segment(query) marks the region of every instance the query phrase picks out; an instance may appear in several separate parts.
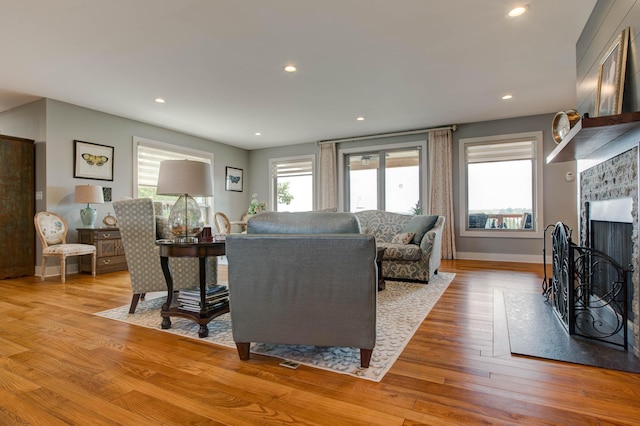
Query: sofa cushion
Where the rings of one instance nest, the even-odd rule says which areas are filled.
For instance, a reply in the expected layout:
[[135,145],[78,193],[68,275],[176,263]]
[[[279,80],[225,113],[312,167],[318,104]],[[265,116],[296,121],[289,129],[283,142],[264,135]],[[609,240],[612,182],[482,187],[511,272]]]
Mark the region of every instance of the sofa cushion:
[[437,215],[416,215],[411,218],[409,222],[405,224],[402,230],[403,233],[414,233],[415,235],[413,241],[414,243],[419,245],[422,239],[427,232],[432,229],[437,221],[438,217]]
[[408,244],[412,242],[414,238],[415,234],[413,233],[401,233],[397,234],[392,238],[391,243],[396,244]]
[[378,243],[377,246],[379,247],[383,247],[386,249],[383,256],[383,260],[393,260],[416,261],[420,260],[422,256],[422,250],[418,245],[414,244],[404,244],[382,243]]

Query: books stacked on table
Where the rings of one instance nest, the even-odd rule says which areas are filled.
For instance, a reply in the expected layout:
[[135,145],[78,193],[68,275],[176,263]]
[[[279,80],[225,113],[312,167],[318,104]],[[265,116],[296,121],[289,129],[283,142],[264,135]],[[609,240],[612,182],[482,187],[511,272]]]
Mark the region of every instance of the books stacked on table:
[[[201,312],[201,302],[200,287],[194,287],[179,290],[177,301],[178,301],[178,308],[184,310],[192,312]],[[228,302],[229,296],[229,292],[227,287],[222,285],[214,285],[212,286],[207,286],[205,292],[205,310],[208,311],[222,306]]]

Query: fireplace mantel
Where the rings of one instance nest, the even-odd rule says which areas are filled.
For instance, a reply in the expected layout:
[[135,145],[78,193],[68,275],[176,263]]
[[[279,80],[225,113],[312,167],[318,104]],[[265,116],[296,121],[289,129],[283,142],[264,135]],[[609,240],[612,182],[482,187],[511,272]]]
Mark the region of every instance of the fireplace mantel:
[[610,158],[636,146],[640,138],[640,112],[631,112],[617,115],[593,118],[584,117],[574,126],[566,137],[547,157],[547,163],[553,163],[587,159],[603,159]]

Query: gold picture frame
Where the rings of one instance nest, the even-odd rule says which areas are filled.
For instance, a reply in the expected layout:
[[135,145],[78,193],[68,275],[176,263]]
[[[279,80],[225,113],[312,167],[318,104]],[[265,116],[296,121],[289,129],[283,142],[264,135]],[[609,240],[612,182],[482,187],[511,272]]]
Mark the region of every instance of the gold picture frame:
[[595,116],[597,117],[620,114],[622,110],[623,96],[627,56],[629,33],[629,28],[625,28],[618,36],[612,45],[609,47],[599,65],[597,89],[596,93]]

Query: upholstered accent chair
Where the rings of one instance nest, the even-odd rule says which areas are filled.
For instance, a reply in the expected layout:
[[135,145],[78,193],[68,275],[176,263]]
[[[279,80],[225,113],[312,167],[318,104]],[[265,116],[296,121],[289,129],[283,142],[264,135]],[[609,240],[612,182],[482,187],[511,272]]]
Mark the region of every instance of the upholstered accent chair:
[[293,212],[263,212],[248,219],[248,234],[231,234],[226,237],[226,253],[229,263],[228,268],[232,333],[241,360],[250,359],[250,342],[348,347],[360,348],[361,367],[368,367],[376,339],[377,284],[376,249],[374,236],[361,234],[358,221],[352,213]]
[[68,230],[67,224],[62,217],[54,213],[48,212],[40,212],[35,214],[34,219],[34,224],[43,248],[42,255],[41,280],[44,280],[46,261],[49,257],[57,257],[60,259],[61,281],[64,284],[66,280],[66,258],[70,256],[92,255],[92,276],[96,277],[96,247],[88,244],[66,243],[66,238]]
[[[368,210],[355,213],[359,220],[363,233],[375,236],[377,246],[386,248],[382,261],[382,275],[384,279],[414,281],[427,283],[437,272],[440,265],[442,256],[441,252],[443,225],[445,220],[445,216],[429,215],[414,215],[402,214],[378,210]],[[412,234],[411,238],[402,239]]]
[[215,212],[214,217],[215,221],[215,225],[218,233],[223,234],[231,234],[231,224],[229,218],[224,213],[220,212]]
[[[155,222],[163,222],[156,219],[153,201],[148,198],[122,200],[113,202],[114,210],[117,218],[129,271],[133,295],[129,313],[134,313],[138,303],[148,292],[167,291],[166,282],[160,265],[159,249],[155,243],[159,238]],[[199,263],[197,258],[170,258],[169,264],[174,282],[174,290],[199,286]],[[208,258],[207,267],[207,285],[213,285],[217,283],[217,258]]]

